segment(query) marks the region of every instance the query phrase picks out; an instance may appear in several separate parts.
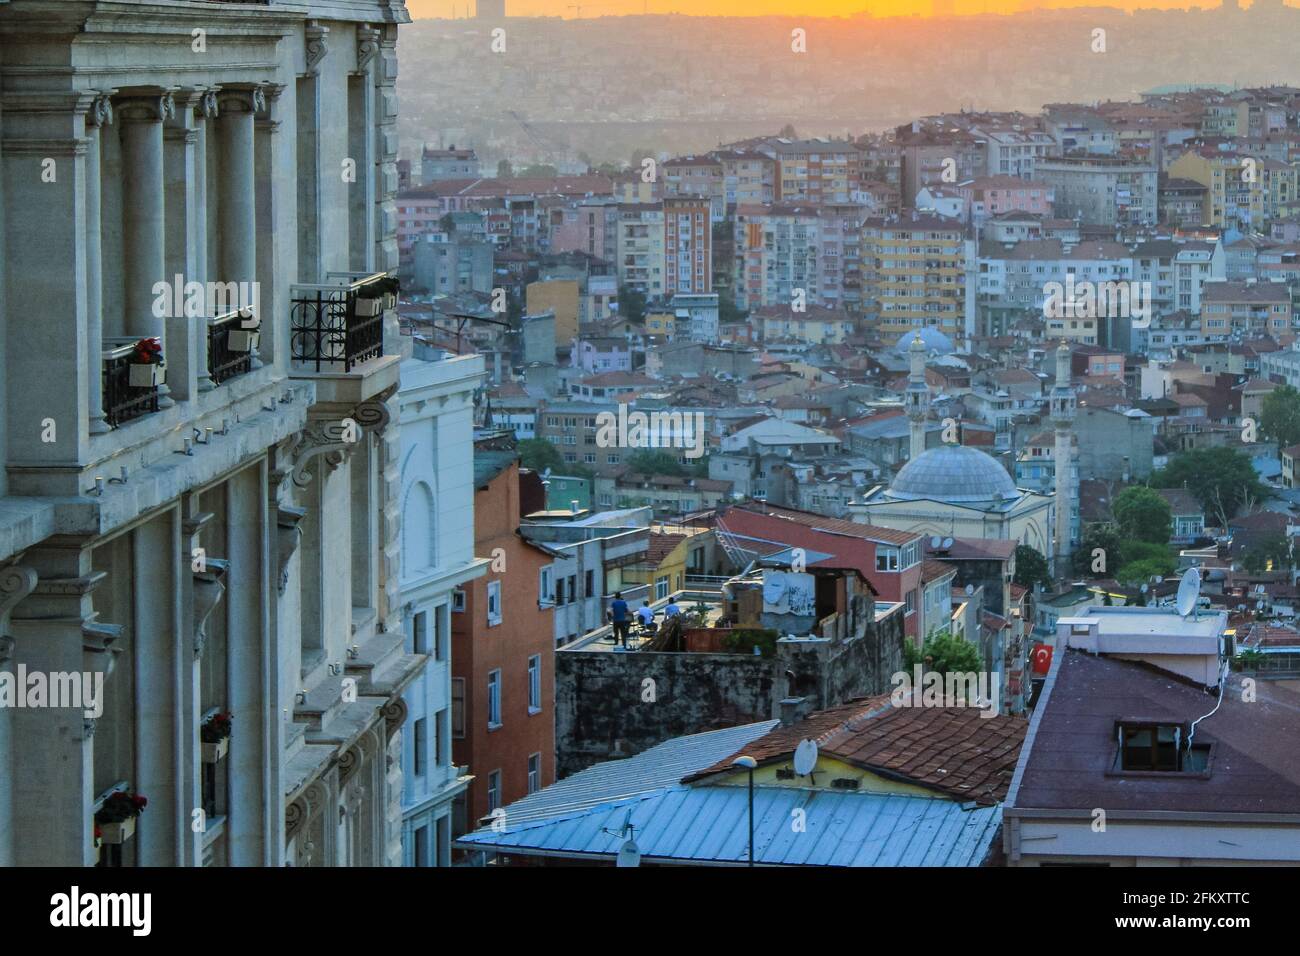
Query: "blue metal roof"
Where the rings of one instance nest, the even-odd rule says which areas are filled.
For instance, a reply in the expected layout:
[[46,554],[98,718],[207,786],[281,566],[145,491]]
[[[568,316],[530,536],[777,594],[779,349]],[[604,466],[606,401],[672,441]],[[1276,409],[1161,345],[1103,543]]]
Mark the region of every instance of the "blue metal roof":
[[747,744],[767,734],[780,724],[776,719],[670,739],[630,758],[609,760],[591,767],[510,804],[505,811],[511,827],[530,820],[552,820],[557,816],[644,794],[661,791],[737,752]]
[[[909,795],[787,787],[761,786],[755,789],[755,863],[762,865],[843,866],[978,866],[987,854],[1001,823],[1001,806],[970,808],[950,800]],[[743,864],[747,862],[748,816],[747,787],[731,785],[677,785],[620,800],[520,819],[508,807],[502,832],[482,829],[455,841],[462,849],[612,859],[623,842],[623,826],[629,822],[644,862]],[[804,811],[804,829],[796,829],[797,810]]]

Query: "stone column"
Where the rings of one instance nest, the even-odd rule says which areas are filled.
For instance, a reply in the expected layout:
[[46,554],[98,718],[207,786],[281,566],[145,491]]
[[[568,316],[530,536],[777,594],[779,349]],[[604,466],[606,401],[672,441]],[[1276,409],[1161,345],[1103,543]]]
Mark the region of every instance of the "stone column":
[[[219,95],[221,144],[221,182],[219,188],[218,214],[220,233],[220,282],[239,284],[239,307],[250,304],[260,311],[260,296],[256,294],[257,262],[257,232],[255,138],[255,113],[265,110],[265,94],[260,86],[244,88],[226,87]],[[255,349],[251,356],[253,369],[261,366]]]
[[264,84],[266,110],[255,122],[255,164],[257,231],[256,263],[259,280],[259,315],[262,319],[261,352],[267,361],[274,362],[287,355],[289,330],[287,285],[282,270],[284,241],[295,236],[296,225],[291,217],[293,197],[282,195],[281,187],[285,181],[280,175],[284,149],[279,112],[280,97],[286,87],[282,84]]
[[195,88],[175,93],[175,113],[164,123],[164,161],[166,240],[165,271],[168,282],[180,285],[183,308],[169,310],[166,318],[168,351],[168,383],[177,399],[193,399],[199,390],[200,379],[207,377],[206,346],[206,309],[194,310],[189,292],[200,282],[199,253],[204,241],[197,182],[198,170],[202,168],[205,157],[198,151],[199,137],[195,116],[206,90]]
[[[17,865],[84,866],[93,863],[93,814],[94,786],[92,737],[97,716],[85,708],[92,702],[84,690],[78,707],[19,707],[12,712],[12,741],[14,861]],[[91,570],[90,552],[77,542],[49,543],[24,555],[23,565],[6,568],[0,576],[0,593],[13,608],[10,625],[13,642],[13,669],[24,668],[26,674],[87,673],[104,673],[103,694],[111,693],[108,679],[120,628],[95,623],[90,593],[106,578],[106,572]]]
[[[208,180],[209,152],[212,140],[209,133],[218,113],[217,86],[204,91],[194,108],[194,129],[196,133],[193,191],[195,204],[194,243],[195,280],[206,285],[209,278],[208,220],[209,200]],[[197,388],[200,393],[212,390],[215,386],[208,371],[208,349],[206,333],[199,336],[196,360],[198,368]]]
[[[175,281],[165,275],[165,226],[163,121],[174,116],[175,106],[171,90],[159,90],[125,96],[119,103],[118,111],[123,127],[124,312],[127,334],[140,337],[157,337],[163,341],[164,360],[167,355],[165,316],[174,296],[166,295],[168,305],[157,315],[154,308],[156,283]],[[159,388],[161,406],[173,405],[168,385]]]
[[86,212],[87,394],[89,433],[102,434],[111,430],[105,419],[103,404],[103,376],[101,355],[103,350],[103,290],[101,192],[101,128],[112,123],[111,91],[106,91],[95,99],[87,115],[86,130],[88,144],[86,158]]

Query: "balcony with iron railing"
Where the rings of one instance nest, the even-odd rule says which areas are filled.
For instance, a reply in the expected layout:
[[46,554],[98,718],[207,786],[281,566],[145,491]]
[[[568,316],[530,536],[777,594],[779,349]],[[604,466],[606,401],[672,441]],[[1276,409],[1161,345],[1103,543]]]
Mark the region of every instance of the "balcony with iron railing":
[[[319,402],[357,402],[366,400],[397,381],[397,366],[401,357],[393,341],[398,331],[396,317],[398,281],[394,273],[356,274],[331,274],[332,283],[294,285],[291,289],[290,346],[291,376],[316,380]],[[385,349],[386,330],[391,326],[390,347]]]
[[207,327],[207,366],[208,376],[214,385],[218,386],[231,379],[248,373],[256,367],[256,353],[260,338],[260,322],[248,308],[228,312],[209,320]]
[[126,423],[158,411],[160,407],[160,387],[165,380],[165,367],[162,363],[146,364],[138,361],[137,346],[139,340],[131,338],[108,338],[102,355],[103,405],[105,420],[109,426],[116,428]]

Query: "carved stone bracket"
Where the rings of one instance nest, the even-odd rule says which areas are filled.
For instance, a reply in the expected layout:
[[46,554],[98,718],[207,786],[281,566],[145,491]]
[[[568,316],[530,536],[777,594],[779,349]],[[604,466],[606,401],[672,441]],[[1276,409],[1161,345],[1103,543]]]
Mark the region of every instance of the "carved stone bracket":
[[163,122],[175,116],[174,90],[166,89],[156,93],[140,94],[129,94],[119,99],[117,110],[124,122]]
[[366,26],[358,26],[356,33],[357,40],[356,59],[357,63],[356,72],[362,72],[366,71],[370,63],[379,52],[382,35],[379,30]]
[[0,662],[7,660],[12,655],[14,640],[6,634],[11,614],[15,606],[34,591],[38,581],[37,572],[31,568],[12,564],[0,570]]
[[205,120],[216,118],[219,114],[219,105],[218,94],[221,87],[212,87],[203,91],[195,106],[196,116]]
[[193,572],[194,592],[193,625],[193,651],[196,657],[202,652],[206,639],[206,625],[209,618],[223,597],[226,589],[225,578],[229,569],[229,563],[226,559],[206,558],[204,571]]
[[113,117],[112,96],[115,91],[109,90],[96,95],[87,114],[87,123],[97,129],[113,123]]
[[[89,674],[103,673],[106,677],[113,672],[117,656],[122,650],[120,643],[126,628],[122,625],[118,625],[87,621],[82,626],[83,665]],[[83,735],[86,740],[93,736],[97,718],[83,716]]]
[[276,513],[277,535],[277,553],[279,570],[278,591],[282,596],[285,592],[289,576],[288,567],[289,561],[298,547],[302,535],[301,522],[307,513],[305,509],[291,506],[279,506]]
[[385,735],[390,741],[406,720],[407,714],[407,705],[400,695],[389,700],[381,709],[381,713],[385,721]]
[[309,21],[305,28],[306,48],[306,72],[312,76],[318,72],[320,63],[329,52],[327,39],[330,31],[328,27],[323,26],[316,21]]

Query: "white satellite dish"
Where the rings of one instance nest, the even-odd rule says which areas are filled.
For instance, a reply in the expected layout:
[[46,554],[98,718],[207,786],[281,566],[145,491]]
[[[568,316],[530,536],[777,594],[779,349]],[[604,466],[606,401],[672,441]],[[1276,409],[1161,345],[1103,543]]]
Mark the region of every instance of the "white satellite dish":
[[932,536],[930,539],[930,546],[932,550],[938,550],[941,545],[941,538],[938,536]]
[[973,584],[968,584],[965,588],[965,593],[968,597],[973,595],[975,591],[975,588]]
[[1154,580],[1157,585],[1164,583],[1164,577],[1160,575],[1156,575]]
[[787,587],[786,575],[782,572],[770,571],[764,575],[763,594],[764,601],[768,604],[773,605],[780,604]]
[[794,753],[794,770],[800,776],[807,776],[814,770],[818,756],[818,747],[814,741],[805,739],[798,744]]
[[1198,568],[1192,566],[1184,574],[1178,589],[1176,600],[1176,607],[1179,615],[1185,617],[1194,612],[1197,607],[1201,582],[1201,577]]
[[943,540],[942,544],[942,548],[946,550],[951,548],[954,543],[954,539],[952,537],[948,537]]
[[628,839],[621,846],[618,852],[616,860],[616,867],[638,867],[641,859],[641,854],[639,848],[633,839]]

